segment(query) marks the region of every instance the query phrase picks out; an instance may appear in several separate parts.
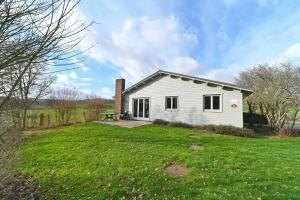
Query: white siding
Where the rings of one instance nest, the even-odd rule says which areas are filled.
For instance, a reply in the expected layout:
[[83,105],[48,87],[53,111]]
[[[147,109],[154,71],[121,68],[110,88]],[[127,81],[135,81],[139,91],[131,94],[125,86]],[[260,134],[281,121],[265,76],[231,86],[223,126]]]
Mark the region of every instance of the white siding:
[[[179,121],[195,125],[206,124],[231,125],[239,127],[243,127],[242,94],[240,91],[236,90],[230,91],[222,89],[220,86],[214,87],[207,86],[207,83],[199,84],[195,83],[191,80],[187,81],[180,78],[173,78],[169,76],[164,76],[130,93],[125,96],[125,110],[132,112],[132,99],[140,97],[150,97],[150,121],[157,119],[163,119],[169,121]],[[209,112],[203,111],[203,95],[207,94],[222,94],[223,102],[222,112]],[[178,96],[178,110],[165,110],[165,96]],[[230,100],[237,100],[237,107],[232,109]]]

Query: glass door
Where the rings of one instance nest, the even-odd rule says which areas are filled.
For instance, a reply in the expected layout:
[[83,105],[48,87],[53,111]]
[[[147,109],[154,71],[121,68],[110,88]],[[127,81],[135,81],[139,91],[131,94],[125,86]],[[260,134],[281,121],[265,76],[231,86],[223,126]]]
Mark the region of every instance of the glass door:
[[144,99],[139,99],[138,110],[138,116],[139,118],[143,118],[144,116],[144,108],[143,110],[144,106]]
[[149,119],[150,111],[150,98],[134,98],[133,101],[133,105],[132,103],[133,109],[133,117],[136,119],[143,120],[147,120]]
[[149,98],[145,98],[144,101],[144,118],[149,118],[149,108],[150,104],[149,106],[150,103]]
[[133,117],[138,117],[138,99],[133,99]]

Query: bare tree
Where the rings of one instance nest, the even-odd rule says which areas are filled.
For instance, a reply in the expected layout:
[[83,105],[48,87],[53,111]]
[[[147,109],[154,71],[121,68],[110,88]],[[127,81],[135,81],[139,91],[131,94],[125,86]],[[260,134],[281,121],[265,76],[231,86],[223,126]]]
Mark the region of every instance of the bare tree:
[[[41,64],[65,65],[70,63],[71,58],[81,53],[75,51],[78,44],[82,38],[82,32],[89,26],[77,20],[73,20],[75,9],[79,1],[74,2],[71,0],[47,0],[49,1],[35,0],[30,1],[22,0],[3,0],[0,5],[0,78],[1,82],[0,95],[6,96],[0,103],[0,111],[4,104],[11,98],[22,79],[32,65]],[[11,74],[20,63],[23,66],[21,71],[13,76],[13,79],[8,81],[12,84],[7,84],[7,75]]]
[[[21,107],[21,116],[20,114],[21,120],[20,119],[21,124],[21,128],[24,129],[26,126],[26,121],[28,109],[41,98],[46,96],[49,92],[47,90],[54,80],[54,77],[50,75],[44,76],[43,73],[47,68],[45,65],[41,64],[33,64],[28,70],[28,72],[24,74],[19,83],[16,92],[16,96],[20,99]],[[18,73],[22,72],[22,67],[23,66],[19,67]]]
[[85,120],[87,121],[100,120],[101,116],[101,114],[103,111],[105,104],[104,99],[97,97],[99,96],[93,95],[88,95],[84,101],[84,103],[87,107],[87,114],[85,114]]
[[279,133],[285,134],[289,134],[295,126],[289,126],[290,118],[291,114],[296,110],[294,116],[294,122],[297,118],[297,115],[299,107],[300,85],[300,68],[297,66],[293,66],[289,64],[282,64],[279,66],[270,66],[266,64],[264,65],[260,65],[245,72],[242,72],[236,82],[241,85],[246,86],[254,90],[254,94],[248,97],[247,101],[251,102],[251,105],[254,105],[255,109],[259,109],[261,113],[266,116],[272,128],[273,128]]
[[63,125],[68,124],[71,122],[71,118],[75,111],[76,111],[77,101],[80,95],[80,94],[77,89],[63,88],[59,88],[51,91],[50,99],[51,107],[55,110],[55,114],[57,121],[58,125]]
[[20,121],[15,122],[13,117],[19,115],[24,111],[23,116],[26,116],[26,111],[32,102],[32,98],[36,99],[40,98],[43,94],[44,89],[48,86],[49,82],[41,82],[44,67],[49,65],[58,66],[72,64],[73,58],[80,56],[82,52],[77,47],[82,39],[83,33],[91,24],[86,24],[78,19],[76,19],[76,7],[81,0],[0,0],[0,123],[1,127],[0,134],[0,149],[2,152],[4,144],[16,144],[13,140],[13,133],[19,132],[17,125]]

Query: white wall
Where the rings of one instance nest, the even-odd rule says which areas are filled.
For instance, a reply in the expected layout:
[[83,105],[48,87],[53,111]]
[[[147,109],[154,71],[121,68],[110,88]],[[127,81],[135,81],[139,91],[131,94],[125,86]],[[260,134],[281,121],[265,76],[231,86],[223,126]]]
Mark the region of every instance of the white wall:
[[[214,87],[208,87],[205,83],[201,84],[194,83],[192,80],[186,81],[179,78],[173,78],[169,76],[164,76],[126,95],[125,96],[125,110],[132,112],[132,99],[140,97],[150,97],[150,121],[157,119],[163,119],[169,121],[179,121],[195,125],[206,124],[216,124],[231,125],[239,127],[243,127],[243,112],[242,93],[237,90],[230,91],[222,89],[220,86]],[[203,94],[222,94],[223,100],[223,107],[222,112],[211,112],[203,111]],[[165,110],[165,96],[178,96],[178,110]],[[237,107],[232,109],[230,100],[237,100]]]

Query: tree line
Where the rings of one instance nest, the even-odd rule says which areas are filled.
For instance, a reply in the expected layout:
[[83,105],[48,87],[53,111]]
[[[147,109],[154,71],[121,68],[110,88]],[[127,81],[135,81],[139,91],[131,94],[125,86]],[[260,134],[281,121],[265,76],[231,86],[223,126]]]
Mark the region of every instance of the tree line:
[[[24,107],[21,112],[15,112],[13,115],[11,112],[11,108],[6,108],[9,113],[10,111],[10,117],[13,122],[19,126],[20,130],[25,130],[37,128],[47,128],[65,125],[68,125],[76,123],[94,121],[103,119],[103,115],[106,109],[107,109],[113,105],[112,100],[102,98],[96,95],[90,94],[85,94],[81,92],[75,88],[66,88],[62,87],[62,88],[49,89],[47,93],[48,94],[47,98],[39,99],[29,99],[30,103],[31,101],[30,107]],[[18,98],[14,100],[16,106],[20,105],[21,108],[23,104],[23,99]]]

